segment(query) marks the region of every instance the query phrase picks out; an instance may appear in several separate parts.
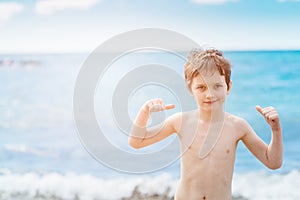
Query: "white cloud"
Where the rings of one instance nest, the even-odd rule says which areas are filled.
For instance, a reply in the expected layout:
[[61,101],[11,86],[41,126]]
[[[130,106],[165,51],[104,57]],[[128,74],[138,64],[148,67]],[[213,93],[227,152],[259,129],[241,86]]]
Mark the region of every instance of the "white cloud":
[[21,4],[14,2],[3,2],[1,3],[0,4],[0,23],[6,22],[7,21],[16,14],[22,11],[23,10],[23,6]]
[[235,2],[239,0],[190,0],[194,3],[199,4],[208,4],[206,5],[211,4],[223,4],[229,2]]
[[54,156],[54,154],[37,148],[30,147],[24,144],[8,144],[3,147],[8,151],[18,153],[31,154],[39,156],[50,156],[48,155]]
[[35,9],[38,14],[45,15],[49,15],[54,13],[58,11],[65,10],[75,9],[80,10],[88,9],[89,8],[96,4],[99,0],[39,0],[36,4],[36,5]]

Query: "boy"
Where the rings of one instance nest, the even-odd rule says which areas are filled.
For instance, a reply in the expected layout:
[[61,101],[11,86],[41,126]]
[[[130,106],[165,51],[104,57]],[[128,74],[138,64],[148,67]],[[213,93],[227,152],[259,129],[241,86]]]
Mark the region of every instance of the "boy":
[[243,119],[228,113],[224,112],[223,105],[227,96],[230,92],[232,82],[230,78],[231,74],[231,70],[230,63],[225,59],[220,51],[213,49],[205,50],[195,49],[192,50],[184,67],[185,80],[188,89],[194,98],[198,107],[196,110],[175,114],[166,119],[163,125],[147,128],[147,122],[151,113],[175,108],[174,104],[165,105],[163,99],[152,99],[146,102],[140,110],[134,122],[129,139],[129,144],[135,148],[140,148],[158,142],[174,133],[178,135],[180,141],[182,154],[181,159],[181,178],[175,196],[175,200],[227,200],[231,199],[231,185],[237,144],[241,140],[250,151],[265,165],[271,169],[276,169],[280,167],[282,163],[283,144],[281,127],[278,112],[272,107],[261,108],[260,106],[256,106],[257,111],[262,114],[272,131],[272,138],[270,144],[266,145],[256,134],[249,124]]

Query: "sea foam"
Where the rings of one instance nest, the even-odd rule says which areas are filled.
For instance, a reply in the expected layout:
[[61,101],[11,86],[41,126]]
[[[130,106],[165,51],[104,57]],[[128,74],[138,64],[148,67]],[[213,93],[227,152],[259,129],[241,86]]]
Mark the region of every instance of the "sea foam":
[[[178,180],[173,179],[171,175],[166,173],[152,177],[151,175],[134,176],[127,178],[123,177],[110,179],[105,179],[86,174],[77,174],[72,172],[61,174],[54,172],[44,174],[40,174],[32,172],[24,173],[13,173],[5,168],[0,171],[0,189],[1,199],[12,199],[17,196],[25,197],[29,199],[33,199],[37,196],[47,197],[55,197],[58,199],[72,199],[91,200],[96,199],[115,200],[125,198],[131,196],[136,187],[143,194],[153,194],[162,195],[167,193],[167,196],[172,197],[176,190]],[[265,173],[256,173],[234,174],[232,189],[233,189],[233,196],[239,196],[249,200],[255,199],[256,200],[277,200],[284,199],[293,200],[300,199],[300,175],[300,171],[292,171],[285,175]]]

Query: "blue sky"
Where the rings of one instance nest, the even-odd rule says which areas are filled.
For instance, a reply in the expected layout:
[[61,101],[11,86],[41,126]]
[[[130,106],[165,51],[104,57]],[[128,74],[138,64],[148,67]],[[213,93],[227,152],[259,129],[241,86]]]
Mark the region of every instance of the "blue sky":
[[107,39],[126,31],[148,27],[169,29],[185,35],[202,45],[207,45],[226,50],[296,49],[300,49],[300,0],[39,0],[11,1],[0,0],[0,53],[63,52],[90,52]]

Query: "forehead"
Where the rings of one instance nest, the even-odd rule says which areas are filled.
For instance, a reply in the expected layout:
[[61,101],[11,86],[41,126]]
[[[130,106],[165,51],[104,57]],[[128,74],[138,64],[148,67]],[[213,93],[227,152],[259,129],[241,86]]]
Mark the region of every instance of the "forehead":
[[225,83],[225,76],[221,75],[217,72],[214,72],[216,73],[205,75],[206,74],[202,75],[204,74],[199,74],[193,78],[192,84],[194,85],[197,84],[206,84],[221,83]]

